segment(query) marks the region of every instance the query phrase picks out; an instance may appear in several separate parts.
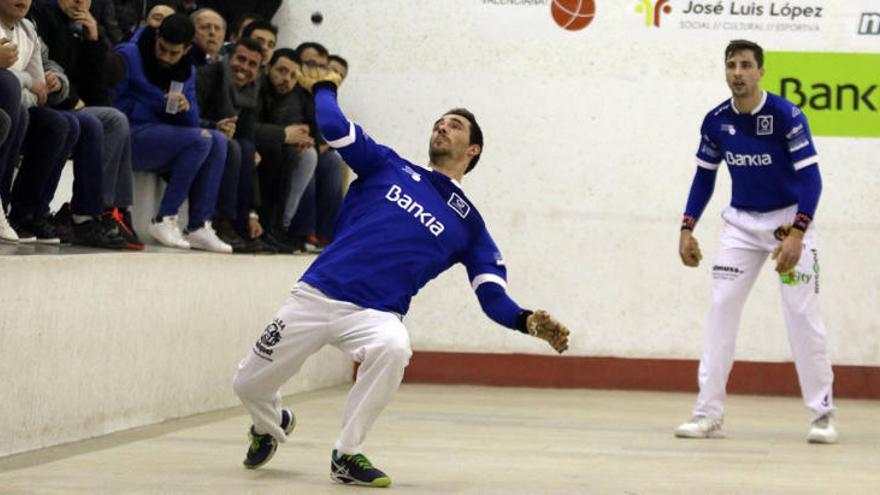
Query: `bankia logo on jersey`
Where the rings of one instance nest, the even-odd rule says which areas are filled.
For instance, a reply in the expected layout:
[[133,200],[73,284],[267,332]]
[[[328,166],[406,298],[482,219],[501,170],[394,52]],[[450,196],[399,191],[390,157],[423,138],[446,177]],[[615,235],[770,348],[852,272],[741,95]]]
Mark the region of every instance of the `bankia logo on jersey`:
[[412,197],[404,193],[401,187],[397,185],[392,185],[386,194],[385,198],[410,214],[431,232],[437,238],[445,229],[444,225],[431,213],[425,210],[423,206],[415,201]]
[[773,164],[771,155],[766,153],[762,154],[745,154],[733,153],[729,151],[725,153],[725,162],[730,166],[769,166]]

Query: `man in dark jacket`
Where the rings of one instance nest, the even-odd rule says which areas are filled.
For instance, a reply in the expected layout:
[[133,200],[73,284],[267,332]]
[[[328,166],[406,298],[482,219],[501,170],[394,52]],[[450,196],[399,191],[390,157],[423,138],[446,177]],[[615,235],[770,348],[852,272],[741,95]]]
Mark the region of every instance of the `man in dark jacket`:
[[228,141],[228,153],[217,205],[214,225],[220,238],[233,247],[234,252],[253,252],[259,249],[259,243],[246,241],[248,226],[256,151],[254,141],[260,87],[257,80],[262,62],[262,48],[255,40],[245,39],[238,42],[228,58],[199,68],[197,72],[196,90],[201,116],[201,127],[218,130],[225,135]]
[[61,66],[69,80],[69,96],[55,108],[74,112],[84,133],[95,126],[97,135],[93,139],[103,172],[101,192],[105,223],[117,228],[124,238],[129,249],[143,249],[143,245],[132,227],[130,210],[133,200],[130,128],[126,116],[112,106],[109,84],[116,84],[124,75],[124,66],[119,56],[113,53],[110,44],[90,12],[91,0],[51,0],[33,7],[32,16],[36,21],[39,34],[48,49],[50,58]]
[[288,236],[287,232],[303,193],[314,173],[318,158],[315,143],[318,132],[308,124],[314,121],[310,95],[297,85],[295,79],[296,66],[294,50],[286,48],[276,50],[269,64],[269,74],[263,78],[262,84],[259,122],[257,126],[257,148],[263,160],[258,172],[260,185],[260,218],[269,233],[269,239],[285,252],[301,249],[302,245]]
[[[134,35],[132,42],[117,46],[117,50],[124,58],[127,70],[125,79],[115,87],[116,106],[128,116],[132,130],[133,168],[168,175],[168,184],[156,216],[148,228],[149,233],[163,245],[185,249],[193,248],[226,253],[232,252],[231,246],[219,240],[211,225],[226,157],[226,138],[218,131],[199,128],[199,111],[195,93],[195,71],[187,54],[194,38],[194,28],[188,16],[178,13],[165,18],[157,31],[149,26]],[[178,209],[189,196],[189,223],[185,233],[181,233],[177,220]],[[176,85],[183,86],[178,92]]]

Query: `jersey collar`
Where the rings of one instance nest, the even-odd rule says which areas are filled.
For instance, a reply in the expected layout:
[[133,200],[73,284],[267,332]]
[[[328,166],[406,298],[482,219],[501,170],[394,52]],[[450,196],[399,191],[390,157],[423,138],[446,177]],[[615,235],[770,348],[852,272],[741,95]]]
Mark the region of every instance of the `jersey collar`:
[[[767,91],[762,89],[762,94],[763,92],[762,98],[758,106],[750,112],[750,115],[755,115],[760,112],[763,108],[767,100]],[[730,100],[730,105],[734,113],[741,114],[737,109],[734,103],[733,96]]]
[[439,172],[436,172],[433,168],[428,165],[417,164],[417,166],[424,169],[429,171],[434,172],[446,178],[462,191],[463,188],[459,181]]

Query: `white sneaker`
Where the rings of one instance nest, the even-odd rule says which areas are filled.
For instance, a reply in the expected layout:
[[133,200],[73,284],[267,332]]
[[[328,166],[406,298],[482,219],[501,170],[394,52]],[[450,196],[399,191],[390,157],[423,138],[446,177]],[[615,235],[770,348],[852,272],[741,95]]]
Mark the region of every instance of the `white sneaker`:
[[190,249],[190,243],[185,240],[178,224],[178,218],[175,214],[174,216],[167,216],[162,218],[161,222],[152,222],[148,227],[148,233],[164,246],[182,249]]
[[228,254],[233,252],[232,246],[224,242],[218,237],[213,229],[210,221],[206,221],[204,226],[194,231],[185,234],[185,238],[193,249],[197,249],[219,253],[226,253]]
[[837,443],[839,436],[834,423],[833,418],[831,413],[828,413],[814,421],[813,420],[807,439],[809,443],[826,444],[832,444]]
[[723,422],[721,418],[717,419],[704,416],[694,416],[691,420],[677,427],[674,432],[675,436],[681,438],[723,438],[726,436],[721,429]]
[[15,243],[19,242],[19,238],[16,232],[9,224],[5,215],[2,211],[2,207],[0,207],[0,241]]

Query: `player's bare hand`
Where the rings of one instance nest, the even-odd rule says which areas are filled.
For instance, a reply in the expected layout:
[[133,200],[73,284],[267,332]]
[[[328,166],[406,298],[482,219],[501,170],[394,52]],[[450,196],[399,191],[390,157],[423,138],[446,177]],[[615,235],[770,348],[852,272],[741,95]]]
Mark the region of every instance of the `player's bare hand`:
[[332,83],[339,87],[342,80],[341,76],[337,73],[326,68],[310,66],[304,63],[297,67],[295,74],[298,84],[311,93],[313,86],[319,82],[327,81]]
[[526,325],[528,334],[546,341],[560,354],[568,349],[568,339],[570,332],[567,327],[555,319],[547,312],[543,310],[538,310],[532,314],[527,318]]
[[775,270],[779,273],[785,273],[793,269],[798,263],[803,247],[803,232],[797,229],[791,229],[779,245],[775,248],[772,254],[772,259],[777,262]]
[[682,261],[685,266],[694,267],[698,267],[702,258],[702,254],[697,240],[689,230],[682,230],[680,237],[679,253]]
[[19,54],[18,46],[13,42],[4,37],[0,37],[0,69],[5,69],[10,67],[17,62]]

